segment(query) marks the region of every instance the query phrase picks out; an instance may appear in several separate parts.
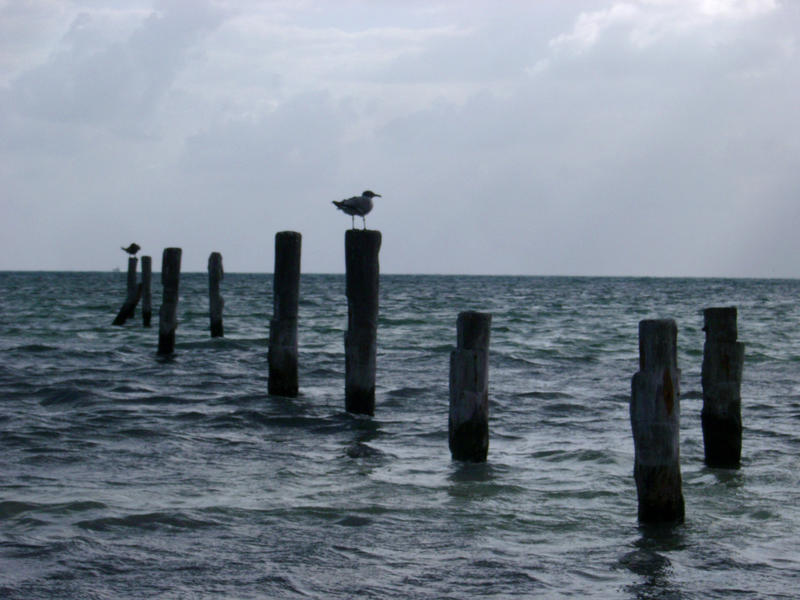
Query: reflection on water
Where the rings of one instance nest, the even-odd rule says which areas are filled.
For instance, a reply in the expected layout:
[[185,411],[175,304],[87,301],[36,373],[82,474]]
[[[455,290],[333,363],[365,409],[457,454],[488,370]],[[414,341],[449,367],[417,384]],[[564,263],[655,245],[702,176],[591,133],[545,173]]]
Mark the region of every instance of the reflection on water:
[[626,587],[632,596],[638,599],[662,599],[677,600],[685,597],[672,579],[674,574],[672,563],[665,555],[681,550],[686,545],[684,525],[642,525],[640,528],[641,536],[633,545],[637,548],[620,557],[619,564],[639,577],[641,581]]
[[471,462],[453,461],[448,479],[451,482],[455,484],[462,483],[477,483],[493,481],[495,478],[495,467],[489,463],[477,463]]

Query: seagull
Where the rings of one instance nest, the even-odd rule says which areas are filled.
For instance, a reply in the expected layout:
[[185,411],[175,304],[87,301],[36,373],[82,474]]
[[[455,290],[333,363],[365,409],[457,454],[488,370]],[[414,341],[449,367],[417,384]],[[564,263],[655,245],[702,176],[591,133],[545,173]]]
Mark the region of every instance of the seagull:
[[365,216],[372,210],[373,206],[372,198],[382,196],[366,189],[360,196],[356,196],[339,201],[332,201],[336,207],[352,217],[352,223],[353,229],[355,229],[354,218],[356,215],[362,217],[363,223],[363,228],[366,229]]
[[123,250],[132,256],[133,256],[140,250],[140,246],[139,245],[135,243],[131,243],[127,248],[123,247],[121,249]]

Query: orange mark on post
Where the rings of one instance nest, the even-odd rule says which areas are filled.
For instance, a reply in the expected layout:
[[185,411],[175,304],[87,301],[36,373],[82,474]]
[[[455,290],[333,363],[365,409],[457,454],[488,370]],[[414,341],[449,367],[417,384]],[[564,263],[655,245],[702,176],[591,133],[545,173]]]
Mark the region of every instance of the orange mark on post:
[[671,374],[669,369],[664,369],[662,390],[664,403],[667,411],[667,415],[671,415],[674,407],[674,389],[672,381]]

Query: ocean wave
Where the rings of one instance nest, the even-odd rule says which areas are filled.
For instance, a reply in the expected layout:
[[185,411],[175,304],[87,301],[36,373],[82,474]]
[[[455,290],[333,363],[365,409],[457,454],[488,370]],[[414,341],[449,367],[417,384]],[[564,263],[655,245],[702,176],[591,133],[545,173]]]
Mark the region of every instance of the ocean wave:
[[168,530],[196,530],[219,526],[219,521],[193,518],[180,511],[165,512],[140,513],[117,517],[106,517],[95,519],[77,521],[74,525],[83,529],[97,531],[106,531],[130,529],[147,531]]
[[570,394],[564,392],[552,391],[542,391],[534,390],[532,391],[528,391],[518,392],[514,394],[516,397],[523,398],[534,398],[547,400],[566,399],[573,399],[574,397]]
[[176,341],[175,350],[210,350],[219,351],[242,350],[249,350],[256,346],[252,340],[245,340],[233,339],[229,337],[221,337],[213,338],[209,337],[209,339],[193,341]]
[[33,513],[45,513],[53,515],[63,515],[94,510],[98,510],[108,508],[104,503],[93,501],[78,501],[55,503],[41,503],[17,501],[2,501],[0,504],[0,519],[8,519],[16,517],[19,515]]
[[209,420],[210,426],[217,428],[261,428],[268,427],[275,430],[290,429],[306,429],[310,431],[320,431],[325,429],[341,427],[339,422],[328,417],[296,413],[292,414],[280,414],[274,410],[264,411],[249,409],[242,409],[225,414],[216,415]]
[[22,354],[38,354],[51,352],[61,350],[58,346],[47,345],[45,344],[32,343],[18,346],[14,346],[8,349],[8,352],[12,352]]

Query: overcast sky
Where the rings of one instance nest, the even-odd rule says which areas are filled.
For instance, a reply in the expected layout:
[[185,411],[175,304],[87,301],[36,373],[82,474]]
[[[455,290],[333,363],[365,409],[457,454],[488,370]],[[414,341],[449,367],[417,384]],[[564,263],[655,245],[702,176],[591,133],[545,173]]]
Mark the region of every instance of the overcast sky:
[[205,270],[209,252],[221,251],[228,272],[272,272],[275,231],[294,230],[302,232],[304,272],[343,272],[343,236],[352,221],[330,203],[369,189],[381,194],[366,224],[383,232],[382,273],[428,273],[800,277],[800,2],[793,0],[445,1],[211,0],[0,0],[0,269],[107,270],[127,264],[119,247],[136,240],[158,268],[163,247],[183,247],[183,271]]

